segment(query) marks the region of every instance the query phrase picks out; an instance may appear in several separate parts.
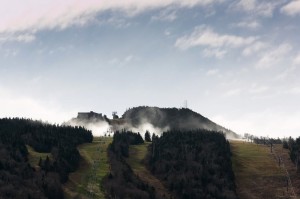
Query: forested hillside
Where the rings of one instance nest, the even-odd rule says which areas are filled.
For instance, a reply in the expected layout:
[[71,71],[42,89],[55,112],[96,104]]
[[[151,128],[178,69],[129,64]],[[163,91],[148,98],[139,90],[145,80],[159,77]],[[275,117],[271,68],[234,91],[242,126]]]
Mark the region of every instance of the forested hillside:
[[122,115],[122,119],[125,119],[126,122],[130,124],[137,129],[141,125],[148,123],[152,124],[155,127],[163,129],[168,129],[172,130],[177,129],[186,130],[205,129],[215,131],[220,131],[224,132],[227,136],[236,137],[238,135],[230,130],[223,127],[213,122],[207,118],[189,109],[185,108],[180,109],[174,108],[163,108],[153,107],[141,106],[139,107],[132,108],[128,110]]
[[284,148],[289,149],[290,153],[290,157],[291,161],[297,165],[297,169],[300,161],[300,137],[299,137],[295,139],[294,139],[291,137],[289,137],[289,138],[283,141],[283,146]]
[[[69,173],[75,172],[79,165],[81,158],[77,146],[82,143],[93,142],[92,132],[80,127],[76,127],[53,125],[27,119],[0,119],[0,198],[26,198],[36,199],[40,198],[61,199],[65,197],[61,184],[67,182]],[[163,133],[160,138],[152,134],[152,144],[149,145],[150,137],[149,131],[146,135],[149,147],[144,164],[155,177],[160,180],[172,198],[215,198],[236,199],[234,180],[231,164],[231,155],[229,145],[223,133],[219,132],[203,130],[184,130],[173,130]],[[105,178],[101,180],[103,191],[107,198],[156,199],[165,198],[156,192],[154,187],[134,173],[132,169],[126,161],[130,154],[129,145],[140,145],[144,143],[142,136],[138,133],[123,130],[114,132],[113,140],[108,148],[107,155],[110,168]],[[44,154],[37,165],[30,165],[28,158],[28,147],[32,152]],[[189,110],[183,110],[188,118]]]
[[[0,198],[18,198],[22,199],[29,198],[51,198],[56,199],[63,198],[63,192],[61,186],[61,182],[66,182],[68,178],[68,174],[76,169],[79,163],[80,156],[76,147],[79,144],[92,141],[93,139],[91,132],[79,127],[60,126],[47,124],[37,121],[26,119],[0,119]],[[33,168],[28,161],[28,152],[26,146],[28,145],[38,152],[44,152],[51,153],[51,158],[40,159],[39,169]]]
[[107,198],[116,198],[120,199],[124,198],[139,199],[148,199],[155,198],[154,189],[145,183],[141,181],[139,177],[135,175],[130,167],[126,162],[124,158],[129,156],[129,145],[136,145],[144,143],[142,137],[138,134],[130,132],[122,131],[124,132],[117,132],[114,134],[113,141],[109,148],[108,152],[109,160],[111,166],[111,170],[108,176],[104,181],[104,187],[107,192]]
[[165,183],[170,191],[174,194],[175,198],[182,198],[189,199],[198,198],[205,199],[212,198],[233,199],[237,198],[235,190],[234,175],[232,170],[230,146],[222,133],[203,130],[189,131],[184,132],[175,130],[164,133],[161,137],[154,137],[150,146],[147,161],[148,167],[150,171]]

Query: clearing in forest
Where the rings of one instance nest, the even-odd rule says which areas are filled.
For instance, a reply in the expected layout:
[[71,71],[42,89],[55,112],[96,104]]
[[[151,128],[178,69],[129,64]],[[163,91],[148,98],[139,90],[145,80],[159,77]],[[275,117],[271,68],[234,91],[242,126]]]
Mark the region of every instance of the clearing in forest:
[[237,193],[240,199],[268,199],[285,198],[289,198],[290,193],[286,191],[286,176],[284,170],[280,167],[278,165],[274,156],[270,151],[270,147],[263,145],[259,145],[251,143],[235,141],[231,141],[232,158],[233,170],[235,174],[235,178],[237,189]]
[[100,199],[105,198],[104,192],[101,187],[103,178],[108,174],[109,170],[109,165],[107,157],[107,147],[111,142],[113,138],[103,137],[94,137],[93,143],[88,143],[80,145],[78,149],[82,158],[79,168],[76,172],[70,173],[68,182],[64,185],[64,189],[66,198],[83,198],[81,199],[90,198],[98,198]]
[[39,161],[41,157],[44,161],[47,157],[47,156],[51,159],[52,157],[51,153],[40,153],[35,151],[31,146],[27,145],[26,145],[28,152],[28,160],[31,166],[37,168],[39,168]]
[[150,143],[146,143],[139,145],[131,145],[129,149],[129,158],[125,159],[130,166],[136,175],[144,182],[155,188],[157,198],[164,198],[168,199],[171,198],[170,194],[159,179],[158,179],[153,175],[151,173],[146,167],[143,161],[147,153],[147,149]]

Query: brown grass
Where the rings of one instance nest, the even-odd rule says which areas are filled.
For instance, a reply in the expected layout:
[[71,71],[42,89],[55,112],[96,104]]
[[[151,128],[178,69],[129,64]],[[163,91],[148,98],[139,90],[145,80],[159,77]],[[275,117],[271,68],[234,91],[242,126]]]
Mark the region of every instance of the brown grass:
[[291,160],[289,154],[289,150],[287,149],[283,149],[282,145],[280,144],[274,146],[275,150],[275,151],[277,155],[281,157],[285,167],[287,170],[290,176],[292,183],[293,188],[295,192],[296,196],[300,197],[300,173],[296,171],[296,166]]
[[233,154],[232,158],[233,168],[235,175],[236,179],[237,193],[240,199],[267,199],[286,198],[285,195],[287,195],[285,185],[285,174],[283,170],[278,166],[274,157],[270,152],[270,148],[266,146],[234,141],[231,144],[231,149]]

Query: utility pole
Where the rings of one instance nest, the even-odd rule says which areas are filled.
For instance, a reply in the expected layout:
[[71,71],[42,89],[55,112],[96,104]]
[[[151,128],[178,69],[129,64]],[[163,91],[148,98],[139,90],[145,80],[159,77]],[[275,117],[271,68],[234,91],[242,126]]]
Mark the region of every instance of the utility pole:
[[273,152],[273,145],[272,141],[270,141],[271,149],[270,148],[271,152],[272,154]]

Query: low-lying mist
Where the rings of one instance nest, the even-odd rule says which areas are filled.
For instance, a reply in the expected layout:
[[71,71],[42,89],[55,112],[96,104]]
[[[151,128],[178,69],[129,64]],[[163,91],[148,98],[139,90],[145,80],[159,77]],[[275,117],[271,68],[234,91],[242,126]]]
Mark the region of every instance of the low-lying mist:
[[237,139],[240,137],[238,135],[230,130],[223,127],[213,122],[199,114],[189,109],[166,108],[150,107],[138,107],[127,110],[120,118],[116,117],[113,119],[109,119],[104,115],[93,112],[79,113],[77,117],[72,119],[68,122],[64,123],[72,126],[82,126],[87,129],[91,130],[94,136],[100,136],[109,135],[116,131],[120,131],[125,130],[134,132],[139,133],[143,136],[146,131],[160,135],[164,132],[174,129],[189,130],[204,129],[214,131],[218,131],[223,132],[227,139]]
[[119,125],[112,126],[112,129],[115,131],[127,130],[130,131],[137,133],[139,133],[143,136],[144,135],[146,131],[148,131],[152,134],[153,133],[157,135],[161,135],[164,131],[165,132],[169,130],[169,127],[167,126],[163,128],[156,127],[152,124],[148,122],[146,122],[141,124],[140,124],[136,126],[133,126],[129,123],[127,123]]

